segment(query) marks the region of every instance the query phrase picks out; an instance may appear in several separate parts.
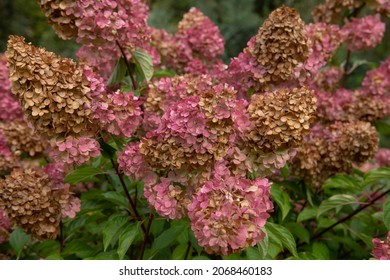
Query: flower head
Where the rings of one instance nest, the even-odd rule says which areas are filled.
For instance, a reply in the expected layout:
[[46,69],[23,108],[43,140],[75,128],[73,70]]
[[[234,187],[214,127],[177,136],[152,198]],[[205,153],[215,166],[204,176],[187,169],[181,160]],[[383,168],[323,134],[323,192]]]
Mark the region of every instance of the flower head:
[[372,241],[374,245],[374,249],[373,247],[372,253],[375,259],[380,260],[390,260],[390,232],[387,234],[387,238],[383,241],[377,238],[374,238]]
[[90,130],[90,123],[88,117],[90,111],[85,107],[90,101],[85,94],[89,91],[88,83],[82,74],[82,69],[72,60],[59,57],[55,54],[44,49],[35,47],[30,44],[24,43],[24,37],[10,36],[7,47],[6,55],[8,61],[7,65],[10,70],[10,79],[12,87],[12,92],[18,97],[21,102],[24,112],[40,133],[51,136],[55,134],[69,135],[68,134],[76,135],[84,132]]
[[341,31],[342,36],[344,42],[347,49],[353,51],[359,51],[375,47],[381,42],[384,35],[385,29],[385,23],[380,21],[380,14],[366,16],[360,19],[356,18],[352,18],[352,21],[346,22]]
[[293,77],[294,69],[299,63],[303,63],[307,58],[309,53],[309,46],[304,24],[297,11],[289,7],[282,6],[271,13],[259,30],[253,46],[249,49],[252,56],[257,60],[259,64],[265,68],[267,72],[264,78],[267,83],[276,83],[282,81],[290,81]]
[[262,240],[265,236],[262,230],[269,216],[268,212],[273,209],[272,203],[269,199],[270,185],[267,179],[257,179],[253,181],[247,179],[230,176],[222,167],[223,173],[216,170],[214,178],[206,182],[194,196],[192,202],[188,207],[188,212],[191,222],[191,227],[200,245],[204,247],[205,251],[210,254],[218,254],[227,255],[235,252],[239,252],[250,246],[254,246],[258,242]]
[[58,203],[54,198],[52,194],[52,190],[51,181],[47,175],[40,171],[28,169],[26,170],[14,169],[10,174],[0,181],[0,208],[4,209],[7,217],[11,219],[14,224],[21,227],[38,239],[53,239],[57,236],[60,219],[60,207]]

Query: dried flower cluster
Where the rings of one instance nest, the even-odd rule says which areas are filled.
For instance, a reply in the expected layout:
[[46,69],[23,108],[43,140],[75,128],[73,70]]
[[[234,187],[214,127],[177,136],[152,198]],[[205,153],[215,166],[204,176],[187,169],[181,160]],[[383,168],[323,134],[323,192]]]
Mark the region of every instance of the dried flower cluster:
[[306,180],[318,186],[330,177],[338,173],[349,172],[351,171],[354,163],[361,164],[374,157],[376,153],[379,141],[378,133],[375,128],[366,122],[358,121],[344,123],[338,122],[328,126],[316,126],[306,138],[294,159],[293,166],[294,172]]
[[4,173],[3,172],[8,170],[12,168],[14,164],[15,159],[10,149],[7,144],[6,138],[5,138],[3,133],[1,129],[0,130],[0,174]]
[[23,110],[29,119],[34,125],[39,133],[51,136],[55,134],[69,135],[76,135],[89,130],[89,118],[90,110],[85,107],[89,102],[86,93],[90,90],[86,79],[82,75],[82,70],[76,63],[69,59],[61,58],[55,54],[44,49],[35,47],[24,42],[24,38],[15,36],[11,36],[7,46],[6,56],[8,61],[7,65],[10,70],[10,78],[12,86],[12,92],[18,97],[22,104]]
[[344,12],[352,10],[361,6],[364,0],[325,0],[325,3],[321,4],[316,7],[312,13],[313,17],[316,22],[337,23],[341,18]]
[[48,176],[42,172],[28,169],[26,170],[15,169],[4,179],[0,180],[0,206],[5,212],[8,218],[10,218],[14,224],[21,227],[38,239],[53,239],[57,236],[60,217],[60,207],[58,203],[53,197],[51,182]]
[[344,43],[347,49],[353,51],[359,51],[364,50],[375,47],[381,42],[385,32],[385,25],[380,19],[380,14],[375,14],[377,15],[368,16],[358,19],[353,17],[350,22],[346,22],[341,31]]
[[310,125],[313,121],[316,108],[316,100],[309,89],[302,87],[303,88],[285,89],[277,90],[273,92],[262,95],[253,95],[248,110],[250,120],[254,123],[255,127],[249,130],[245,136],[248,145],[256,151],[258,150],[267,152],[271,151],[288,149],[301,143],[304,134],[308,133]]
[[48,20],[49,24],[52,25],[55,30],[60,37],[65,40],[75,38],[77,35],[77,28],[75,24],[76,16],[66,12],[73,6],[75,1],[67,0],[37,0],[37,1]]
[[294,68],[307,59],[309,51],[308,41],[304,23],[300,17],[299,13],[294,9],[282,6],[271,13],[259,30],[253,46],[249,49],[251,54],[262,67],[266,69],[266,73],[264,77],[265,83],[276,83],[291,80],[294,72]]
[[27,154],[30,156],[35,156],[44,152],[47,144],[45,140],[35,133],[33,128],[28,125],[23,119],[17,119],[5,125],[0,124],[0,130],[2,131],[8,145],[15,156],[19,156],[23,153]]
[[374,245],[374,247],[372,251],[372,253],[375,259],[380,260],[390,260],[390,231],[387,235],[387,238],[383,241],[378,238],[374,238],[372,241]]
[[2,209],[0,209],[0,244],[1,244],[8,239],[9,235],[9,230],[11,226],[11,224],[10,220],[6,217],[5,217]]
[[210,254],[218,254],[227,255],[235,252],[239,252],[249,246],[253,246],[264,238],[265,234],[262,230],[269,216],[268,212],[274,208],[269,198],[270,184],[267,179],[257,179],[253,181],[229,175],[229,170],[217,169],[212,179],[204,183],[200,190],[195,196],[192,202],[188,207],[189,215],[191,222],[191,227],[200,245],[204,247],[205,251]]

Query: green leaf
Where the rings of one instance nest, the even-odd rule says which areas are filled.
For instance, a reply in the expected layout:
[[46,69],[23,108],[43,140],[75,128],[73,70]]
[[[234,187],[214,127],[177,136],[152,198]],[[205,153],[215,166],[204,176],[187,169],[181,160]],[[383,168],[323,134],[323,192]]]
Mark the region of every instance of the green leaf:
[[361,191],[362,187],[360,183],[357,179],[350,176],[344,175],[335,175],[335,176],[329,179],[323,184],[322,189],[327,190],[336,189],[344,191],[352,191],[350,192],[357,191]]
[[116,215],[112,215],[114,216],[111,216],[107,222],[107,223],[103,230],[103,239],[104,251],[107,251],[106,250],[110,244],[116,242],[118,238],[118,234],[121,229],[128,223],[129,223],[129,219],[127,216],[119,215],[121,216]]
[[135,238],[139,233],[139,230],[138,223],[133,223],[135,224],[128,225],[122,233],[119,238],[119,245],[117,251],[120,260],[121,259],[122,260],[124,256],[133,242]]
[[60,254],[56,253],[52,254],[46,257],[45,260],[64,260],[62,256]]
[[99,141],[100,146],[102,155],[106,158],[111,159],[113,158],[116,152],[116,149],[107,143],[101,140],[102,141]]
[[97,249],[92,247],[88,244],[86,240],[76,239],[73,240],[67,243],[61,252],[62,255],[73,255],[73,254],[81,258],[85,258],[96,254],[98,250]]
[[363,184],[365,185],[363,186],[367,186],[377,182],[383,179],[390,180],[390,168],[379,168],[371,170],[370,171],[366,173]]
[[188,248],[188,244],[182,243],[184,244],[179,244],[174,250],[172,254],[172,259],[175,260],[184,260]]
[[310,243],[310,234],[308,230],[303,226],[299,223],[288,223],[284,225],[289,229],[292,234],[296,236],[302,241],[308,244]]
[[29,242],[30,238],[30,236],[24,232],[21,228],[16,228],[11,234],[9,238],[9,243],[17,257],[17,259],[19,259],[23,249],[25,245]]
[[308,208],[304,208],[299,214],[297,218],[297,222],[301,222],[307,220],[315,218],[317,215],[318,208],[312,208],[306,207]]
[[273,240],[278,244],[282,245],[284,247],[289,250],[292,255],[297,256],[297,253],[295,240],[293,236],[289,230],[284,227],[280,225],[269,222],[267,222],[266,226],[265,226],[269,234],[269,238]]
[[291,209],[290,199],[287,193],[281,189],[279,185],[275,184],[273,184],[271,188],[271,192],[270,193],[272,198],[280,208],[282,213],[282,219],[283,221],[288,214]]
[[258,248],[254,247],[250,247],[245,250],[246,255],[246,259],[251,260],[264,260],[263,253],[258,250]]
[[176,74],[173,70],[169,69],[161,69],[154,71],[153,77],[156,78],[168,77],[172,77],[176,75]]
[[261,255],[262,259],[265,259],[267,255],[269,246],[269,238],[268,233],[266,228],[265,227],[261,230],[264,232],[265,236],[263,240],[257,243],[257,249]]
[[102,195],[105,199],[118,205],[123,207],[128,208],[128,202],[126,198],[122,195],[118,193],[115,191],[110,191],[103,194]]
[[320,205],[318,209],[317,218],[323,214],[324,213],[328,211],[336,208],[336,207],[348,205],[357,203],[357,201],[355,197],[350,195],[343,194],[339,194],[331,197],[323,201]]
[[145,80],[148,81],[153,77],[153,63],[151,58],[148,54],[141,50],[137,50],[133,51],[130,51],[132,55],[134,61],[137,67],[137,68],[142,75]]
[[66,182],[64,183],[75,184],[82,182],[86,182],[94,180],[93,176],[104,173],[103,171],[98,168],[86,166],[87,167],[81,167],[76,169],[72,172],[67,175],[64,180]]
[[119,84],[121,81],[125,76],[127,71],[125,60],[123,58],[119,58],[121,59],[117,62],[115,67],[108,81],[108,86],[113,86]]
[[379,120],[375,122],[375,126],[380,134],[389,135],[390,135],[390,118],[388,117]]
[[159,236],[156,238],[152,246],[153,251],[156,252],[169,246],[177,237],[179,235],[189,226],[188,223],[181,223],[175,225],[171,227],[165,231]]
[[329,258],[329,250],[327,246],[324,243],[320,242],[314,242],[312,249],[312,254],[317,258],[315,259],[322,260],[328,260]]
[[383,217],[384,219],[384,223],[388,231],[389,229],[390,231],[390,195],[389,198],[388,196],[384,205],[384,213]]

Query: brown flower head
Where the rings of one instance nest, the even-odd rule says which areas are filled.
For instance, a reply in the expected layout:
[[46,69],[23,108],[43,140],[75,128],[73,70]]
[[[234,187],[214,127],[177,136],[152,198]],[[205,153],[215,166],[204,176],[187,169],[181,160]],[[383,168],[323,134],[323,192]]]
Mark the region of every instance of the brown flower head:
[[10,70],[10,78],[12,85],[12,91],[21,101],[24,112],[39,132],[49,136],[56,134],[68,135],[69,134],[74,135],[89,130],[89,121],[88,116],[90,113],[88,106],[90,101],[86,94],[90,91],[87,80],[83,75],[83,71],[72,59],[62,58],[51,52],[49,52],[42,48],[37,48],[25,42],[23,37],[14,36],[10,36],[7,47],[6,55],[8,61],[7,65]]
[[76,38],[77,34],[77,28],[75,24],[75,19],[76,19],[74,15],[70,13],[66,14],[66,10],[74,4],[74,1],[70,0],[37,0],[38,4],[39,4],[41,9],[44,13],[47,18],[49,23],[60,37],[65,40]]
[[338,122],[328,126],[318,126],[314,127],[306,138],[293,162],[293,172],[304,178],[305,180],[313,183],[319,186],[329,178],[338,173],[349,173],[352,169],[354,164],[360,165],[375,156],[379,141],[378,133],[375,128],[366,122],[358,121],[351,122]]
[[29,126],[23,119],[18,119],[6,124],[0,124],[0,129],[4,135],[8,145],[12,151],[14,155],[18,157],[24,152],[30,156],[34,156],[43,152],[47,144],[45,140],[41,138],[38,134],[34,133],[34,129]]
[[267,83],[276,83],[282,81],[288,81],[292,79],[295,67],[306,60],[309,54],[308,38],[307,37],[304,23],[300,17],[299,13],[294,9],[288,7],[282,6],[271,13],[257,33],[255,43],[249,49],[251,54],[261,66],[266,68],[267,72],[264,79]]
[[56,239],[61,213],[60,204],[53,198],[52,194],[51,181],[47,175],[37,170],[27,169],[28,170],[14,169],[10,174],[0,181],[0,208],[4,209],[7,216],[12,220],[14,224],[21,227],[38,239]]
[[291,90],[286,88],[278,90],[262,95],[255,94],[252,97],[248,110],[251,122],[256,126],[246,134],[245,139],[250,147],[257,151],[267,152],[287,149],[300,144],[304,136],[309,130],[310,125],[314,118],[316,107],[316,100],[311,91],[305,87],[301,88],[295,88]]
[[319,5],[313,10],[312,15],[316,22],[335,23],[339,21],[343,14],[347,10],[351,10],[360,6],[364,1],[360,0],[325,0],[325,3]]

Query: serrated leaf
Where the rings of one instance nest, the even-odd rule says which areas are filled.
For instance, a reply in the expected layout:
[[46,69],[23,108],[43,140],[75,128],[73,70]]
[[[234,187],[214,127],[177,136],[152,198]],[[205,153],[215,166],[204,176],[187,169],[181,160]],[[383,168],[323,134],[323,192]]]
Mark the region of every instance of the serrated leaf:
[[153,63],[151,58],[148,54],[141,50],[134,50],[136,51],[131,51],[132,57],[139,71],[142,75],[145,80],[148,81],[153,77]]
[[285,218],[288,214],[291,209],[291,206],[290,199],[287,193],[282,190],[279,185],[275,184],[273,184],[271,188],[271,190],[270,194],[272,198],[280,208],[282,213],[282,220],[286,219]]
[[281,245],[288,250],[293,256],[297,256],[296,243],[294,238],[290,231],[284,227],[280,225],[269,222],[267,222],[266,226],[265,226],[269,234],[269,238],[275,241],[276,243]]
[[127,69],[126,66],[125,60],[122,58],[120,58],[116,64],[116,65],[108,81],[108,86],[113,86],[119,84],[124,77],[125,77]]
[[177,237],[179,235],[187,228],[188,228],[188,224],[187,224],[181,223],[183,224],[177,224],[166,230],[159,236],[157,237],[153,243],[152,248],[154,252],[156,252],[169,246]]
[[343,194],[339,194],[331,197],[323,201],[322,202],[319,207],[318,210],[317,214],[317,218],[323,214],[324,213],[328,211],[336,208],[336,207],[348,205],[357,203],[357,201],[355,197],[350,195]]
[[116,149],[107,143],[103,141],[99,141],[100,146],[102,155],[106,158],[111,159],[113,158],[116,152]]
[[93,255],[97,252],[97,249],[92,247],[84,240],[75,239],[67,243],[60,253],[63,255],[72,255],[74,254],[81,258],[84,258]]
[[329,258],[329,250],[327,246],[324,243],[320,242],[314,242],[313,245],[312,250],[312,254],[317,258],[315,259],[322,260],[328,260]]
[[122,228],[129,222],[129,218],[126,216],[120,216],[114,215],[116,216],[113,216],[108,220],[106,225],[103,230],[103,241],[104,251],[107,251],[106,250],[111,243],[115,243],[116,242],[118,237],[117,235]]
[[379,181],[383,179],[390,180],[390,168],[379,168],[371,170],[365,174],[364,179],[363,185],[366,186],[370,185]]
[[385,227],[386,225],[387,230],[390,230],[390,195],[389,198],[388,196],[384,205],[384,212],[383,216]]
[[137,223],[129,225],[125,228],[125,229],[121,234],[119,238],[119,243],[117,251],[120,260],[121,259],[122,260],[124,256],[132,244],[135,238],[139,233],[139,228]]
[[246,259],[251,260],[263,260],[264,258],[262,252],[259,251],[258,248],[254,247],[248,247],[245,251],[246,255]]
[[74,184],[81,183],[79,182],[84,182],[93,181],[95,175],[101,174],[105,173],[103,171],[98,168],[86,166],[87,167],[81,167],[76,169],[72,172],[67,175],[64,179],[65,183]]
[[308,208],[304,208],[299,214],[297,218],[297,222],[301,222],[307,220],[315,218],[317,215],[318,208],[312,208],[306,207]]
[[126,208],[129,206],[127,199],[122,195],[114,191],[110,191],[103,194],[102,195],[105,199],[116,204],[120,206],[122,206]]
[[11,234],[9,238],[9,242],[18,260],[20,256],[25,245],[29,242],[30,238],[30,236],[24,232],[21,228],[16,228]]
[[362,185],[357,179],[350,176],[344,175],[336,175],[329,179],[323,184],[322,189],[326,190],[335,189],[341,190],[345,192],[346,191],[361,191],[362,187]]

